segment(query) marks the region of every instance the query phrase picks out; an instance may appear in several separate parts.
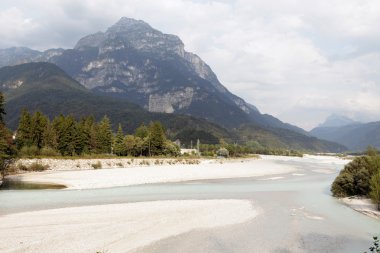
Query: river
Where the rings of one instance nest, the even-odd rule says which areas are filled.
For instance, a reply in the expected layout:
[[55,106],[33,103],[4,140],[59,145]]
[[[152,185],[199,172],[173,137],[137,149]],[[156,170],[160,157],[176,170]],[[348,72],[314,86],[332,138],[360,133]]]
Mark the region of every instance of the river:
[[157,242],[136,251],[140,253],[153,253],[234,252],[238,253],[259,252],[333,252],[358,253],[366,251],[370,245],[372,235],[380,235],[380,221],[370,218],[347,207],[331,196],[329,190],[331,183],[343,165],[332,162],[328,163],[310,158],[306,159],[281,159],[275,162],[298,167],[298,172],[274,177],[263,177],[251,179],[239,179],[196,181],[182,183],[156,184],[102,189],[80,190],[4,190],[0,191],[0,215],[27,211],[66,207],[159,200],[196,199],[249,199],[260,213],[256,218],[246,223],[221,228],[205,230],[196,230]]

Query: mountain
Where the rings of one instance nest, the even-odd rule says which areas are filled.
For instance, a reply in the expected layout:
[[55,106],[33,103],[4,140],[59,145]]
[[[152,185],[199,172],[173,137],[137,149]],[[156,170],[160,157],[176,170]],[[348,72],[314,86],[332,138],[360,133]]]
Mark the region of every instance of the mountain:
[[147,124],[151,121],[160,120],[165,126],[169,135],[172,139],[180,139],[182,143],[188,144],[192,140],[200,139],[202,143],[218,143],[221,138],[231,142],[244,143],[248,141],[257,141],[261,147],[291,149],[315,151],[325,151],[338,152],[345,148],[339,145],[304,135],[287,129],[277,128],[263,128],[254,124],[242,126],[236,130],[227,130],[205,120],[183,115],[149,112],[139,106],[120,99],[99,95],[87,89],[54,64],[46,63],[29,63],[19,65],[0,68],[0,90],[5,93],[7,114],[5,118],[9,126],[14,129],[17,127],[19,114],[23,107],[31,111],[40,110],[51,118],[59,114],[72,114],[78,118],[92,114],[98,119],[105,115],[109,116],[115,127],[117,123],[122,123],[124,130],[131,132],[143,122]]
[[361,124],[347,117],[341,115],[333,114],[326,118],[326,119],[323,123],[318,126],[319,127],[339,127],[343,126],[357,124]]
[[366,123],[357,123],[348,125],[332,127],[318,127],[311,130],[310,134],[318,138],[334,142],[339,143],[345,146],[351,151],[361,151],[365,150],[368,146],[372,146],[380,149],[380,121],[376,122]]
[[167,129],[170,136],[175,139],[177,135],[181,136],[185,133],[198,133],[203,143],[216,143],[221,138],[228,140],[236,137],[225,129],[214,124],[210,123],[205,120],[183,115],[177,115],[149,112],[140,107],[125,100],[112,98],[98,95],[87,89],[55,65],[48,63],[29,63],[8,67],[4,67],[0,69],[0,90],[5,93],[6,103],[5,109],[7,113],[5,118],[9,127],[16,129],[21,109],[26,108],[31,111],[39,110],[51,117],[51,118],[60,114],[72,114],[78,118],[83,116],[94,115],[98,120],[105,115],[109,117],[116,127],[118,123],[122,124],[125,130],[131,132],[143,122],[147,124],[151,121],[158,120],[162,122]]
[[[302,129],[282,122],[273,116],[260,113],[257,108],[228,91],[220,82],[209,66],[198,56],[184,50],[184,44],[177,36],[162,33],[143,21],[126,18],[122,18],[106,31],[86,36],[78,41],[73,49],[51,49],[41,52],[26,48],[12,48],[0,50],[0,64],[4,66],[14,66],[1,69],[0,84],[7,97],[8,122],[14,129],[21,108],[25,107],[31,110],[40,110],[51,116],[61,113],[71,113],[78,117],[91,113],[98,117],[107,114],[115,124],[122,122],[129,131],[142,122],[146,123],[156,119],[164,122],[172,138],[178,137],[201,136],[211,142],[215,142],[220,138],[241,142],[247,141],[241,132],[258,131],[259,135],[255,135],[263,146],[278,145],[280,147],[316,151],[340,151],[344,147],[327,142],[321,143]],[[36,63],[29,66],[28,62],[48,62],[53,64]]]
[[302,129],[285,123],[272,116],[260,113],[257,108],[231,93],[222,85],[213,71],[199,56],[184,50],[184,44],[177,36],[163,33],[153,28],[143,21],[123,17],[106,31],[86,36],[79,40],[73,49],[51,49],[44,52],[40,52],[24,48],[15,48],[0,50],[0,55],[4,57],[0,62],[3,66],[36,61],[48,61],[58,66],[88,89],[100,94],[125,99],[139,105],[151,112],[160,112],[182,114],[203,118],[228,128],[236,128],[242,124],[253,123],[261,127],[270,127],[283,128],[305,134],[309,134]]

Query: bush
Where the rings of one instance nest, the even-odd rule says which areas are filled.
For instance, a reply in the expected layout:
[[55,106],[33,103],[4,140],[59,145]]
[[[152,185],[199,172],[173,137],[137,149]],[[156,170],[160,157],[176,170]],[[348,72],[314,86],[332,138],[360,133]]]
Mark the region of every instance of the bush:
[[377,205],[377,208],[380,212],[380,171],[379,171],[371,177],[370,186],[371,191],[370,192],[370,196],[373,202],[373,203]]
[[24,148],[23,146],[19,152],[19,155],[23,157],[33,157],[38,156],[40,152],[39,151],[38,147],[36,146],[24,146]]
[[216,153],[218,157],[228,157],[229,155],[229,151],[225,148],[220,148]]
[[40,150],[40,155],[43,156],[60,156],[60,154],[55,150],[49,147],[45,147]]
[[99,161],[96,163],[90,165],[95,169],[101,169],[102,167],[102,165],[100,161]]
[[336,178],[332,184],[331,189],[333,196],[338,197],[343,197],[352,196],[356,195],[369,196],[370,192],[370,181],[372,176],[380,170],[379,156],[361,156],[363,157],[358,157],[346,165]]
[[48,169],[49,167],[49,165],[45,165],[39,162],[33,162],[33,163],[27,166],[27,165],[20,164],[17,166],[19,170],[28,171],[43,171]]

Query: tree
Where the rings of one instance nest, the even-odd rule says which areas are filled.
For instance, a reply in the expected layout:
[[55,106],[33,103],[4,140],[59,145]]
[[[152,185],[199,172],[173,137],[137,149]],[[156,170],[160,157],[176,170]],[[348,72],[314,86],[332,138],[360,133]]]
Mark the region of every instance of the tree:
[[148,129],[143,122],[135,131],[135,136],[140,138],[142,139],[146,138],[149,134],[149,130]]
[[0,179],[1,181],[4,177],[6,173],[6,171],[10,164],[12,164],[14,158],[15,152],[14,148],[13,147],[12,136],[10,132],[8,130],[3,123],[0,123]]
[[2,92],[0,92],[0,123],[4,124],[4,117],[6,114],[4,107],[5,107],[4,104],[5,104],[5,100]]
[[62,115],[56,117],[53,122],[54,127],[57,133],[58,144],[57,146],[58,150],[62,155],[66,155],[71,156],[75,154],[75,148],[76,128],[76,124],[75,120],[72,116],[68,116],[66,117]]
[[370,196],[373,202],[373,203],[377,205],[377,208],[380,212],[380,169],[377,173],[372,176],[370,183]]
[[110,121],[108,117],[106,116],[104,116],[102,120],[100,122],[98,127],[97,140],[99,146],[98,147],[99,152],[102,153],[111,153],[112,143],[112,133]]
[[43,133],[43,146],[47,148],[50,148],[56,151],[58,143],[56,130],[54,129],[53,125],[49,120],[46,125],[46,127]]
[[149,129],[149,134],[148,138],[150,155],[161,155],[166,138],[162,124],[160,122],[156,121],[156,122],[151,123]]
[[12,134],[8,130],[5,125],[3,116],[5,115],[4,104],[4,98],[2,93],[0,91],[0,180],[1,180],[5,177],[6,171],[9,166],[13,161],[14,156],[15,152],[13,145],[13,141]]
[[180,154],[180,150],[179,146],[172,142],[173,141],[167,140],[164,143],[163,147],[163,151],[161,152],[165,155],[174,156],[179,156]]
[[32,145],[34,145],[39,149],[41,149],[43,145],[43,134],[47,126],[48,120],[48,118],[39,111],[35,112],[31,119],[31,127],[30,125],[31,133]]
[[139,138],[132,135],[126,135],[124,138],[123,142],[125,150],[126,153],[131,156],[138,156],[140,152],[140,151],[137,144],[137,139]]
[[119,156],[123,156],[126,155],[126,148],[124,144],[124,136],[121,124],[118,125],[118,130],[116,135],[115,138],[113,148],[114,155],[115,154]]
[[25,109],[23,109],[21,113],[17,130],[16,139],[16,145],[18,149],[20,149],[25,146],[31,146],[33,142],[32,137],[31,130],[32,132],[31,125],[31,116],[29,112]]

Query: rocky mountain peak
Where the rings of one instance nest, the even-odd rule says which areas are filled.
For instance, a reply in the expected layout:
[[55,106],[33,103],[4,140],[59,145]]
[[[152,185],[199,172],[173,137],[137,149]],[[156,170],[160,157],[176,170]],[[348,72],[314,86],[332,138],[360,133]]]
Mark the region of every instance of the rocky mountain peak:
[[126,17],[122,17],[121,19],[109,28],[108,28],[107,32],[112,32],[117,33],[129,31],[139,29],[153,30],[153,28],[147,23],[141,20],[138,20]]

